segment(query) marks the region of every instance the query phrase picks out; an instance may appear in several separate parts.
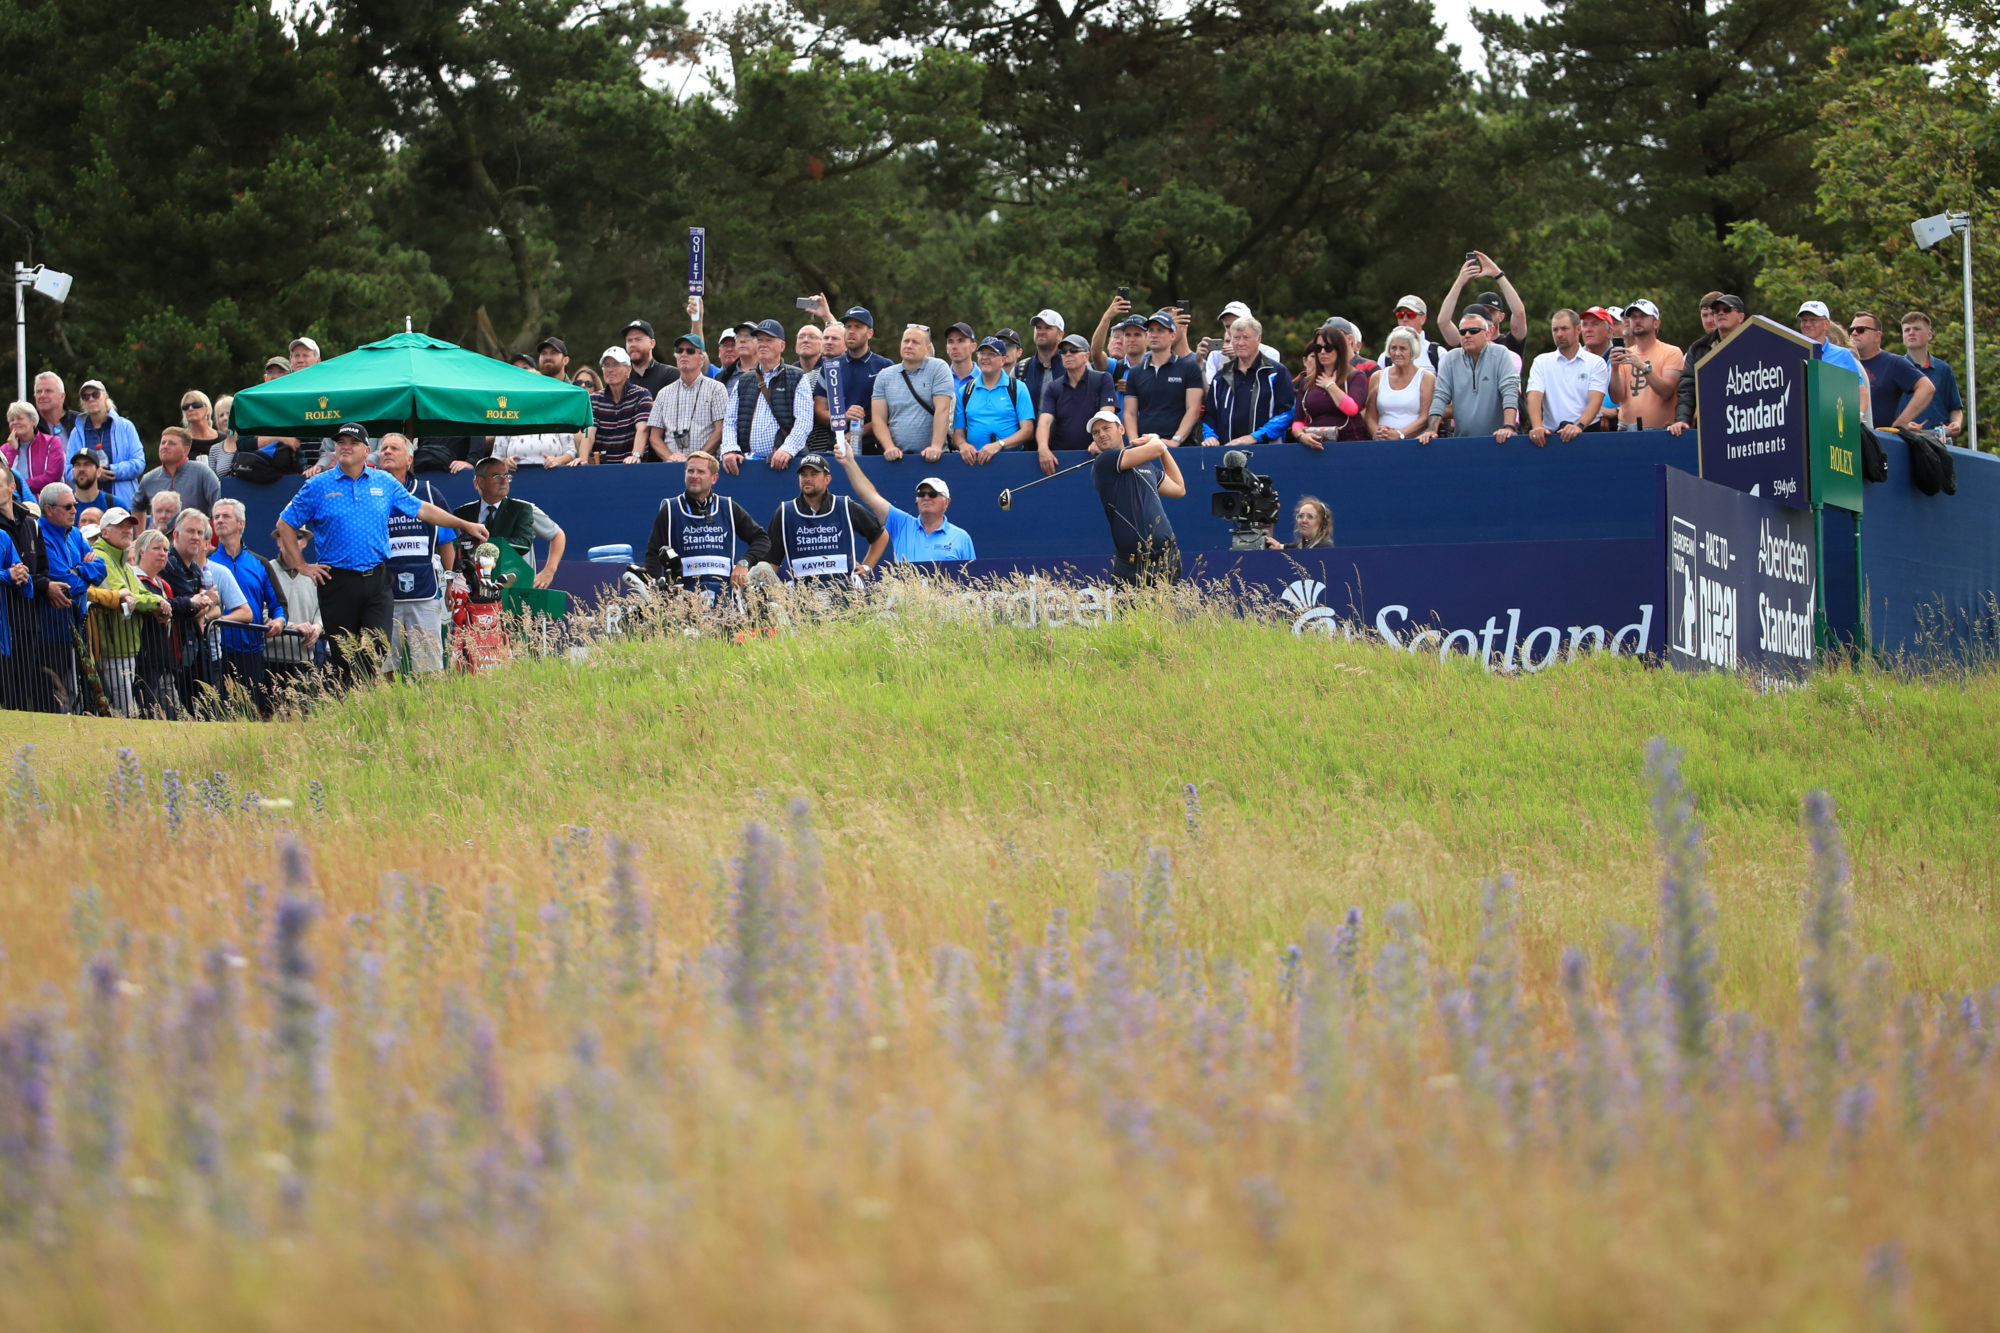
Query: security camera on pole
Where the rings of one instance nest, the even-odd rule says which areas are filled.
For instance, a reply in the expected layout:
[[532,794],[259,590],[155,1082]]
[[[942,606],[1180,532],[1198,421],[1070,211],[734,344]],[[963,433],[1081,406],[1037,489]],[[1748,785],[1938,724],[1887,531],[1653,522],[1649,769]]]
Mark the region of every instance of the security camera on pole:
[[30,266],[17,261],[14,267],[14,288],[17,334],[17,400],[24,401],[28,398],[28,386],[25,291],[30,287],[59,304],[65,302],[72,284],[72,276],[40,265]]
[[1976,370],[1974,358],[1971,219],[1969,213],[1944,213],[1917,220],[1910,225],[1920,249],[1928,251],[1956,232],[1962,236],[1962,276],[1964,313],[1967,446],[1974,450],[1979,449],[1976,386]]

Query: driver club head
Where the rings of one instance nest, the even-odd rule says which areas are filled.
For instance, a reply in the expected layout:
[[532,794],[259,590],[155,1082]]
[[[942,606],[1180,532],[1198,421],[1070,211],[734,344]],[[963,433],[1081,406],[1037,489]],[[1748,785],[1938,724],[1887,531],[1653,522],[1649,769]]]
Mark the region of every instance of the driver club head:
[[1001,510],[1010,511],[1013,498],[1011,489],[1003,489],[998,496],[998,503]]

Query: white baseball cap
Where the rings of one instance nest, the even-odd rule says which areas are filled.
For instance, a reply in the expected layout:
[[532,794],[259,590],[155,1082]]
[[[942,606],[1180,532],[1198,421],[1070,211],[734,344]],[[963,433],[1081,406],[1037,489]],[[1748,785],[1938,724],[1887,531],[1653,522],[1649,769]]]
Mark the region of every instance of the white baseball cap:
[[1225,305],[1219,313],[1218,320],[1229,317],[1242,318],[1254,318],[1251,308],[1241,301],[1234,301]]
[[1396,303],[1396,308],[1400,310],[1406,309],[1420,315],[1428,315],[1427,303],[1419,296],[1411,294],[1400,297]]
[[1044,309],[1033,317],[1034,322],[1039,322],[1052,327],[1060,331],[1066,332],[1066,324],[1062,314],[1052,309]]
[[301,336],[293,339],[287,347],[292,348],[304,346],[318,356],[321,349],[315,340],[308,336]]
[[942,498],[950,499],[949,485],[941,478],[931,476],[920,480],[917,484],[918,488],[930,485]]
[[1798,308],[1797,315],[1811,314],[1821,318],[1830,318],[1830,310],[1824,302],[1817,300],[1807,300]]
[[1640,299],[1629,303],[1623,310],[1628,314],[1634,311],[1642,312],[1657,320],[1660,316],[1659,308],[1650,300],[1646,299]]
[[600,358],[600,364],[606,361],[613,361],[628,366],[632,365],[629,353],[621,346],[612,346],[606,348]]
[[1099,421],[1105,421],[1115,425],[1121,423],[1121,419],[1116,411],[1109,407],[1101,407],[1089,420],[1089,424],[1093,425]]
[[114,506],[103,512],[97,525],[100,531],[128,521],[136,521],[136,516],[121,506]]

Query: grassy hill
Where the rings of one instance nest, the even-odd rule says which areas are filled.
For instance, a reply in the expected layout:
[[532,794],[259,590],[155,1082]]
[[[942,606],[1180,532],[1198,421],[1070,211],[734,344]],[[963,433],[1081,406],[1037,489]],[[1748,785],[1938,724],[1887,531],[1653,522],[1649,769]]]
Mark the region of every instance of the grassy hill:
[[[186,727],[8,716],[0,740],[37,747],[8,804],[14,865],[0,893],[0,1262],[0,1327],[653,1327],[670,1314],[691,1326],[1216,1328],[1379,1327],[1838,1327],[1977,1319],[2000,1240],[1991,1131],[2000,1082],[1995,790],[2000,790],[2000,673],[1922,681],[1836,668],[1780,693],[1597,658],[1511,678],[1187,606],[1140,608],[1099,629],[1023,629],[921,617],[824,625],[746,644],[673,635],[351,698],[294,724]],[[1704,828],[1707,869],[1662,860],[1654,824],[1684,791]],[[33,1052],[48,1048],[60,1153],[34,1147]],[[1812,790],[1829,792],[1839,826],[1800,824]],[[1648,778],[1651,737],[1680,754]]]

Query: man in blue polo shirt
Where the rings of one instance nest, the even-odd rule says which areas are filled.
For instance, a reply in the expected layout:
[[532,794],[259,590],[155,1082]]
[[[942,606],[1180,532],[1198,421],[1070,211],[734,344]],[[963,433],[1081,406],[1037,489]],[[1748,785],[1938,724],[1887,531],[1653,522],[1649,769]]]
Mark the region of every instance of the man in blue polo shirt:
[[1033,438],[1035,414],[1028,388],[1003,370],[1006,348],[996,337],[980,342],[976,355],[980,376],[959,391],[953,419],[953,442],[966,464],[988,463],[1000,451],[1025,445]]
[[1066,335],[1058,347],[1062,373],[1044,386],[1036,428],[1037,455],[1044,474],[1051,474],[1057,469],[1053,450],[1085,450],[1092,446],[1091,419],[1099,410],[1109,408],[1116,415],[1119,411],[1118,395],[1108,372],[1090,368],[1091,345],[1080,335]]
[[220,630],[221,662],[225,676],[246,692],[260,715],[268,718],[273,708],[266,663],[265,640],[284,631],[286,621],[285,610],[262,560],[244,544],[244,506],[240,500],[224,497],[212,506],[212,526],[218,545],[207,561],[210,568],[228,570],[250,611],[252,621],[263,623],[263,629],[224,624]]
[[1929,406],[1935,396],[1935,385],[1907,358],[1883,349],[1884,329],[1879,317],[1871,311],[1856,311],[1850,322],[1849,333],[1855,353],[1869,382],[1870,400],[1874,406],[1873,422],[1878,429],[1897,430],[1917,419]]
[[1126,436],[1136,440],[1152,434],[1162,437],[1169,446],[1184,444],[1195,438],[1203,409],[1203,381],[1199,362],[1192,354],[1176,355],[1172,350],[1179,331],[1173,311],[1160,310],[1147,318],[1147,357],[1128,374],[1124,414]]
[[[841,377],[847,420],[862,426],[870,420],[876,377],[897,363],[874,351],[870,344],[875,333],[874,320],[870,310],[857,305],[850,308],[841,316],[846,355],[835,357],[829,349],[827,359]],[[863,431],[863,449],[868,452],[880,452],[880,445],[871,438],[875,432]]]
[[1831,322],[1829,309],[1823,301],[1807,300],[1797,310],[1798,331],[1814,344],[1812,357],[1853,370],[1861,380],[1861,410],[1864,421],[1869,419],[1870,404],[1869,379],[1852,351],[1828,340],[1828,332]]
[[916,515],[891,505],[872,484],[851,450],[837,442],[835,455],[844,466],[856,499],[881,521],[890,538],[892,552],[899,563],[912,563],[975,559],[974,546],[970,535],[944,518],[950,499],[949,486],[939,477],[926,477],[916,485]]
[[1932,318],[1922,311],[1911,311],[1901,318],[1901,331],[1907,358],[1936,387],[1931,402],[1916,418],[1916,425],[1934,430],[1947,440],[1956,441],[1964,435],[1965,419],[1964,404],[1951,367],[1944,359],[1931,357],[1930,350],[1934,332]]
[[[336,676],[347,683],[357,683],[364,675],[347,651],[354,636],[370,634],[386,645],[393,625],[394,597],[388,574],[389,540],[388,519],[391,512],[414,516],[426,523],[451,528],[482,542],[489,538],[486,526],[417,499],[390,475],[368,465],[368,436],[362,425],[344,422],[334,435],[336,467],[307,480],[281,514],[276,535],[288,567],[299,570],[319,584],[322,622]],[[301,548],[300,529],[312,530],[319,563],[306,563]]]

